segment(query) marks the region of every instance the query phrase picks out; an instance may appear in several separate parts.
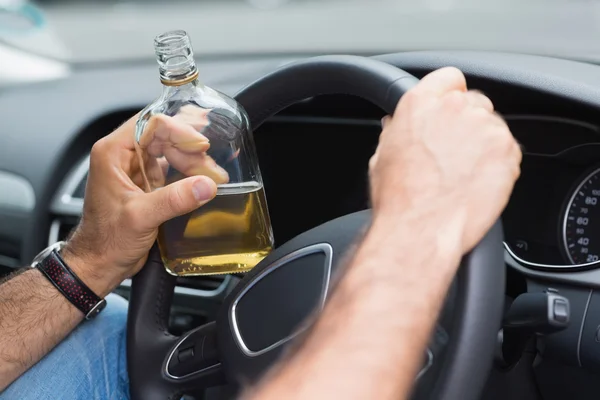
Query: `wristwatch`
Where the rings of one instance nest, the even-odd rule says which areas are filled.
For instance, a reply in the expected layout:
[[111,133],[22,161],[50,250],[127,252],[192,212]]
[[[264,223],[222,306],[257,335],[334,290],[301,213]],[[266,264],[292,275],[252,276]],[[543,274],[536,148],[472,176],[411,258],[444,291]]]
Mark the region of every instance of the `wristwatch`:
[[58,290],[63,296],[84,314],[86,320],[94,319],[106,306],[106,300],[99,297],[71,270],[60,255],[60,250],[65,246],[65,242],[61,241],[54,244],[48,247],[38,254],[34,259],[31,267],[39,270]]

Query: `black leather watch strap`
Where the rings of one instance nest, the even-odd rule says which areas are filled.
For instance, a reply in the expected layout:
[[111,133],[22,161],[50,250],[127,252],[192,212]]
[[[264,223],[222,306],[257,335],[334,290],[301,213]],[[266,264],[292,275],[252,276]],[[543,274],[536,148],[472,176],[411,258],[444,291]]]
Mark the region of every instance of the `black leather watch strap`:
[[96,316],[106,306],[106,301],[98,296],[82,282],[72,270],[66,264],[55,248],[42,259],[35,266],[70,302],[84,314],[86,319],[90,319]]

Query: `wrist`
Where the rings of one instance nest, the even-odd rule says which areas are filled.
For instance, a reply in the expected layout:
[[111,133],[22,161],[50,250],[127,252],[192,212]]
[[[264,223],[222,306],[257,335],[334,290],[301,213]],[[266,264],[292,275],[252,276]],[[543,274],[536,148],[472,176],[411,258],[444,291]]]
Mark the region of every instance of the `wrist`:
[[98,265],[94,259],[81,254],[68,242],[61,251],[60,255],[63,260],[82,282],[99,297],[104,298],[118,286],[123,279],[114,275],[109,273],[109,269],[102,265]]
[[[371,225],[367,234],[366,240],[371,242],[377,247],[387,247],[391,251],[403,254],[401,258],[407,258],[409,254],[413,257],[423,258],[424,266],[440,262],[451,267],[457,265],[464,253],[462,241],[465,223],[464,214],[460,209],[449,210],[449,207],[443,208],[435,205],[428,207],[416,207],[406,208],[397,212],[382,212],[374,211]],[[441,268],[438,264],[435,268]]]

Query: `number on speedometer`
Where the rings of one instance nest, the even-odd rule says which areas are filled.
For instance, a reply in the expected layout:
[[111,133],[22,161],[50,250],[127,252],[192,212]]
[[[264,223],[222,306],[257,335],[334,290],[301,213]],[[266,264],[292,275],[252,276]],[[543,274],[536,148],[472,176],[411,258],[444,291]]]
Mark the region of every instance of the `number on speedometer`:
[[563,227],[563,236],[566,253],[568,257],[573,264],[580,264],[598,261],[600,256],[600,169],[597,169],[582,180],[571,197],[566,209]]

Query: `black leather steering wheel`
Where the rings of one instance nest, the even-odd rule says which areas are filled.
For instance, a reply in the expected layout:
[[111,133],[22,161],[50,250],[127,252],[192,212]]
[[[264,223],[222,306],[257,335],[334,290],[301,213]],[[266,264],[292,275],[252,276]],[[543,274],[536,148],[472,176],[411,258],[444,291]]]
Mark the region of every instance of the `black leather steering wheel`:
[[[370,221],[369,210],[338,218],[306,232],[277,248],[248,274],[225,299],[217,320],[177,337],[168,332],[168,318],[176,279],[164,270],[156,247],[152,250],[146,266],[133,280],[129,313],[127,346],[131,396],[133,400],[178,399],[182,393],[194,393],[211,386],[227,383],[233,386],[254,381],[277,359],[286,344],[305,329],[306,318],[324,305],[332,276],[344,254]],[[502,246],[502,230],[499,221],[469,255],[464,257],[448,297],[446,307],[426,353],[413,397],[420,398],[475,400],[479,396],[491,367],[497,334],[502,316],[505,285],[505,269]],[[321,94],[349,94],[365,98],[391,114],[401,96],[418,81],[406,72],[383,62],[357,56],[324,56],[309,59],[286,66],[255,82],[241,91],[236,97],[247,111],[254,129],[274,114],[298,101]],[[406,318],[401,309],[397,314],[385,318]]]

